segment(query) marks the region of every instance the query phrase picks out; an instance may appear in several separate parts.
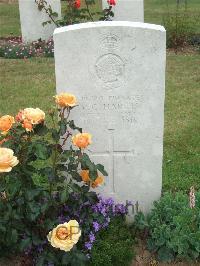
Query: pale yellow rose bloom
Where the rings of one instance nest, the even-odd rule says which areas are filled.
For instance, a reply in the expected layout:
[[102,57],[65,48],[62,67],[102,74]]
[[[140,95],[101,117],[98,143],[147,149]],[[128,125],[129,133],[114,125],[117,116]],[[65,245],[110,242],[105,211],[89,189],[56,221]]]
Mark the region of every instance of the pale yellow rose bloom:
[[8,148],[0,148],[0,173],[6,172],[10,172],[14,166],[16,166],[19,162],[16,156],[14,156],[14,154],[13,150],[12,150]]
[[54,96],[55,100],[56,103],[61,107],[75,107],[73,106],[77,105],[77,101],[76,97],[72,94],[68,93],[61,93],[61,94]]
[[78,241],[81,235],[81,230],[80,230],[78,222],[75,220],[70,220],[68,223],[60,224],[55,228],[51,231],[49,233],[47,237],[48,240],[53,247],[58,248],[67,252],[68,250],[69,252]]
[[31,124],[35,125],[40,123],[44,121],[45,117],[45,114],[41,109],[37,108],[25,108],[22,113],[22,119],[24,120],[28,120]]
[[72,143],[76,146],[80,148],[85,148],[93,142],[91,141],[92,135],[88,133],[78,133],[78,134],[72,137]]

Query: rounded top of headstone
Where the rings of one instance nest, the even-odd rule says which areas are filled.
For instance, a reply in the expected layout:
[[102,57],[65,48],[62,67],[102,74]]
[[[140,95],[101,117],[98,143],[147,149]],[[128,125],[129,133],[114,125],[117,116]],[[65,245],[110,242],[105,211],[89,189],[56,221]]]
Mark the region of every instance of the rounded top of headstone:
[[92,22],[82,23],[66,26],[58,28],[55,29],[54,34],[54,35],[65,32],[70,31],[82,29],[96,28],[105,27],[128,27],[137,28],[154,30],[158,31],[165,32],[165,28],[164,27],[160,25],[144,23],[140,22],[122,21],[100,21],[96,22]]

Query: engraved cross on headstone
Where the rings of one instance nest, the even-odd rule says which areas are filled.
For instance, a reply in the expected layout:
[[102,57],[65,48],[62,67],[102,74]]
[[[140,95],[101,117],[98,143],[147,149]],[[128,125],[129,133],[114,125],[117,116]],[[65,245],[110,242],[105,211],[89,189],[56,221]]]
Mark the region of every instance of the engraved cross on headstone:
[[116,168],[115,161],[115,157],[120,157],[126,158],[126,156],[133,156],[134,154],[134,152],[132,151],[123,150],[125,151],[119,151],[115,150],[114,143],[114,129],[108,129],[109,133],[109,144],[108,151],[104,152],[92,152],[92,155],[97,156],[108,156],[109,158],[109,178],[111,182],[110,181],[111,187],[111,193],[115,193],[116,192],[115,183],[115,166]]

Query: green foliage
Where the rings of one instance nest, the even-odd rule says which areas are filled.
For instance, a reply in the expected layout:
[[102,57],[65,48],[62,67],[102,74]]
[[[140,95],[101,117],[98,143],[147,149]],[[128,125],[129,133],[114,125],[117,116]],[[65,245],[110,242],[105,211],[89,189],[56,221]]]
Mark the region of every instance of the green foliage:
[[37,5],[40,11],[44,10],[49,17],[49,20],[43,22],[43,26],[47,25],[48,24],[53,23],[58,27],[68,25],[75,24],[83,22],[98,20],[110,20],[114,15],[111,4],[108,8],[107,8],[102,11],[92,11],[90,8],[96,4],[95,0],[86,0],[82,1],[78,0],[65,0],[66,7],[65,9],[63,18],[57,19],[58,15],[57,13],[53,11],[51,5],[45,0],[35,0],[36,5]]
[[157,256],[160,261],[170,262],[177,258],[192,260],[200,259],[200,192],[196,193],[196,204],[195,208],[189,208],[189,199],[187,195],[180,192],[174,195],[170,193],[165,193],[159,202],[154,202],[154,207],[150,213],[146,218],[141,212],[136,216],[135,223],[136,227],[140,230],[140,232],[146,235],[148,232],[147,246],[149,250],[157,253]]
[[127,226],[122,218],[115,218],[111,223],[107,229],[103,231],[99,234],[95,243],[92,249],[91,256],[91,261],[88,265],[95,266],[129,266],[134,256],[134,249],[133,247],[134,243],[133,236],[131,233],[131,229]]
[[[67,106],[58,110],[59,120],[57,123],[57,112],[53,111],[49,112],[52,123],[52,127],[48,127],[44,122],[39,120],[37,124],[33,124],[33,130],[29,131],[25,130],[24,125],[23,110],[19,113],[15,124],[9,131],[6,136],[6,141],[2,143],[4,147],[12,149],[19,162],[16,166],[13,167],[11,172],[0,172],[0,257],[26,251],[31,249],[35,258],[39,258],[37,265],[45,265],[45,263],[52,262],[56,265],[83,265],[87,259],[86,255],[81,248],[74,247],[70,252],[66,253],[47,245],[47,235],[53,228],[59,224],[58,218],[63,205],[69,203],[69,198],[73,193],[78,193],[81,197],[79,203],[87,202],[88,199],[97,200],[96,192],[89,192],[90,185],[83,184],[79,173],[83,165],[86,170],[96,179],[93,173],[97,174],[98,170],[104,174],[107,174],[102,165],[93,163],[83,150],[73,147],[71,143],[71,136],[77,131],[82,132],[81,128],[77,127],[69,117],[72,108]],[[38,257],[38,246],[46,244],[46,250]],[[88,216],[87,207],[82,215]],[[69,148],[64,150],[63,145],[68,144]],[[73,201],[70,201],[71,206],[78,204]],[[65,110],[68,114],[66,119],[64,116]],[[0,135],[0,142],[5,136]]]

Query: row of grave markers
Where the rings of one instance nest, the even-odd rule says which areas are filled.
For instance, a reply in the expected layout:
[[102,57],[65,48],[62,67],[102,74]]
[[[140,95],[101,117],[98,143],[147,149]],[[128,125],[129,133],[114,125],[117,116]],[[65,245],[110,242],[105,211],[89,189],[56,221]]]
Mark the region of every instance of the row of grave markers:
[[[162,167],[165,83],[166,39],[166,32],[162,26],[128,21],[108,21],[106,22],[92,22],[72,25],[55,29],[54,34],[54,45],[56,84],[57,93],[70,92],[78,97],[79,107],[73,110],[72,117],[83,130],[93,135],[93,142],[89,150],[90,155],[95,162],[102,163],[109,174],[105,181],[105,185],[97,189],[104,196],[113,198],[118,202],[124,203],[128,200],[132,201],[134,206],[128,215],[131,220],[137,210],[141,210],[146,213],[150,210],[154,201],[160,199],[162,184]],[[137,3],[141,7],[139,20],[143,21],[143,1],[118,0],[115,9],[116,14],[124,9],[122,4],[126,2],[133,6]],[[126,19],[126,14],[132,14],[128,8],[121,18]],[[22,9],[23,1],[31,2],[35,0],[20,0]]]
[[[42,27],[42,23],[49,20],[49,17],[44,10],[40,11],[39,10],[34,0],[19,0],[20,19],[21,23],[21,29],[23,42],[28,42],[37,41],[38,39],[47,40],[53,35],[53,32],[56,27],[54,23],[48,24]],[[144,13],[143,0],[117,0],[116,6],[113,6],[114,16],[111,20],[118,21],[127,21],[144,22]],[[49,5],[51,5],[53,11],[59,14],[57,19],[61,18],[61,0],[46,0]],[[102,0],[102,8],[104,9],[108,7],[108,3],[107,0]]]

